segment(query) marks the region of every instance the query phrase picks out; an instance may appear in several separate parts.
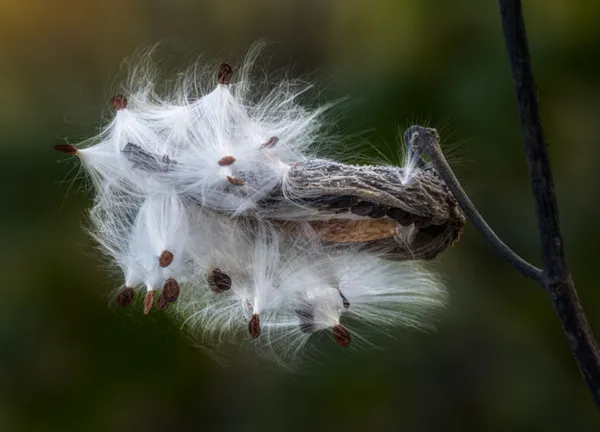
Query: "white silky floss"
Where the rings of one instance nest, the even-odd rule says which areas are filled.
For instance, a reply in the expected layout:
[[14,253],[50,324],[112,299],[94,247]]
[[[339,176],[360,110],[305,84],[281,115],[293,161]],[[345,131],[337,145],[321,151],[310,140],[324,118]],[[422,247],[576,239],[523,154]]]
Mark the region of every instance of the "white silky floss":
[[[256,213],[257,203],[284,181],[291,164],[316,157],[307,150],[321,139],[322,115],[328,106],[311,110],[301,107],[297,99],[308,87],[283,81],[265,93],[257,94],[249,73],[258,51],[252,50],[234,81],[231,66],[221,64],[213,90],[205,93],[206,83],[196,69],[181,77],[168,95],[158,95],[153,69],[143,66],[133,69],[125,95],[111,99],[117,115],[99,134],[78,146],[60,145],[63,152],[78,155],[95,188],[94,204],[90,212],[90,232],[124,275],[125,285],[116,296],[119,305],[130,305],[136,291],[145,291],[144,313],[154,308],[154,293],[160,294],[156,308],[170,312],[200,342],[211,347],[233,342],[259,348],[260,353],[278,360],[296,355],[314,334],[328,330],[340,346],[350,346],[353,337],[346,326],[348,322],[388,332],[398,326],[430,330],[436,313],[445,303],[446,293],[437,277],[417,262],[391,262],[374,253],[329,247],[315,233],[298,237],[298,230],[288,230]],[[416,162],[409,156],[401,182],[407,182]],[[293,196],[293,185],[285,184],[286,195]]]

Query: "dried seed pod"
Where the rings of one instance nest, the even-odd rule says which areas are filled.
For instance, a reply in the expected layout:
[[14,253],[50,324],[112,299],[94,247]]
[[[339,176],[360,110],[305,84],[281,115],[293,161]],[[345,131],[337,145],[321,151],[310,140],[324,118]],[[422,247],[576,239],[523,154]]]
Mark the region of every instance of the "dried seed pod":
[[260,321],[259,316],[258,314],[254,314],[249,322],[248,328],[250,334],[252,338],[257,338],[260,336],[261,332]]
[[144,314],[147,315],[151,311],[154,301],[155,293],[153,290],[147,292],[144,299]]
[[122,289],[121,289],[117,297],[117,302],[119,306],[124,307],[128,306],[132,303],[134,296],[134,288],[128,287],[126,286]]
[[128,104],[128,100],[127,99],[124,95],[121,94],[113,96],[110,100],[110,102],[115,109],[116,111],[121,110],[126,108]]
[[230,65],[226,63],[222,63],[219,68],[218,73],[218,80],[219,84],[224,85],[228,85],[230,82],[233,74],[233,70],[231,66]]
[[[289,200],[289,194],[281,189],[274,189],[267,199],[260,201],[256,211],[266,218],[281,219],[280,215],[289,212],[293,214],[298,205],[315,211],[314,221],[307,217],[303,219],[324,234],[322,238],[343,248],[351,242],[364,251],[384,251],[385,258],[397,260],[411,260],[432,259],[458,240],[466,221],[455,198],[434,170],[425,168],[421,169],[400,168],[388,166],[353,166],[326,160],[315,159],[298,162],[292,165],[286,174],[285,189],[294,191],[293,200]],[[388,227],[384,223],[396,221],[403,226],[411,226],[419,218],[436,226],[436,230],[418,229],[409,243],[405,237],[398,235],[398,230],[392,225]],[[357,221],[350,217],[344,218],[344,211],[364,215],[370,218]],[[374,208],[385,208],[389,218],[378,218],[382,212]],[[336,214],[335,219],[326,219],[332,213]],[[375,218],[369,217],[372,210]],[[369,235],[359,232],[367,230]],[[363,224],[369,221],[376,224]]]
[[[408,168],[398,168],[387,166],[353,166],[326,160],[313,159],[296,163],[291,166],[286,175],[285,187],[289,190],[294,190],[294,198],[290,199],[284,192],[281,185],[273,189],[268,196],[259,201],[256,210],[263,218],[281,221],[281,214],[294,214],[299,205],[314,210],[317,216],[314,221],[308,217],[304,220],[326,235],[321,238],[334,244],[357,243],[361,250],[385,251],[386,258],[397,260],[431,260],[458,240],[466,221],[455,198],[434,170],[424,168],[407,172]],[[178,163],[166,157],[152,155],[129,143],[123,151],[134,165],[149,171],[167,172]],[[398,236],[398,231],[392,222],[396,221],[404,226],[409,226],[419,219],[423,219],[420,225],[430,224],[418,230],[409,243],[404,236]],[[366,219],[359,221],[338,216],[353,211],[367,214],[373,224],[365,224]],[[244,185],[246,181],[227,175],[227,180],[234,185]],[[329,222],[318,213],[336,213],[337,217]],[[367,205],[358,204],[366,200],[371,206],[367,213]],[[383,219],[381,208],[386,209],[387,218]]]
[[313,198],[312,201],[316,206],[321,207],[327,208],[329,210],[347,210],[358,202],[358,200],[356,197],[348,196],[332,196],[326,195],[317,198]]
[[218,164],[221,166],[228,166],[233,164],[236,160],[233,156],[225,156],[218,161]]
[[77,148],[69,144],[59,144],[54,146],[54,148],[59,151],[65,154],[70,155],[74,155],[78,152]]
[[208,277],[208,281],[209,285],[214,292],[219,293],[230,289],[232,284],[231,277],[217,268],[210,273]]
[[163,268],[168,267],[172,262],[174,258],[174,256],[172,252],[166,250],[164,251],[163,251],[159,257],[159,265]]
[[180,287],[178,283],[175,279],[171,278],[164,283],[161,299],[163,297],[170,303],[175,301],[178,299],[180,292]]
[[351,343],[351,335],[349,331],[345,327],[340,324],[333,327],[333,332],[336,342],[342,347],[348,347]]

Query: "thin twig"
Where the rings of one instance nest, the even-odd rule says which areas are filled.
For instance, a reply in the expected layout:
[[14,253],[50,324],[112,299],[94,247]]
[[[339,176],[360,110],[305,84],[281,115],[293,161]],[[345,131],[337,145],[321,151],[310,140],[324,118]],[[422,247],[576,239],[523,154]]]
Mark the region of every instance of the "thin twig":
[[406,134],[411,146],[428,155],[434,167],[455,197],[466,215],[480,233],[496,251],[502,257],[522,274],[542,284],[542,271],[523,259],[501,240],[483,218],[477,210],[463,189],[446,160],[439,145],[439,136],[435,130],[418,126],[413,126],[408,129]]
[[542,254],[544,284],[556,312],[560,319],[571,349],[594,400],[596,406],[600,411],[600,353],[584,313],[572,280],[566,258],[559,217],[558,207],[539,107],[536,86],[532,70],[529,50],[521,4],[521,0],[499,0],[500,12],[505,42],[516,95],[524,145],[535,204]]
[[407,131],[407,137],[416,149],[428,155],[434,168],[449,187],[469,219],[493,248],[522,274],[538,282],[546,291],[560,320],[574,357],[588,387],[596,407],[600,410],[600,352],[584,313],[572,280],[566,258],[557,202],[539,108],[536,87],[532,71],[528,45],[520,0],[499,0],[503,31],[513,79],[527,161],[534,199],[540,239],[543,270],[541,271],[520,257],[506,245],[498,237],[482,218],[460,185],[444,157],[439,146],[439,138],[435,130],[414,126]]

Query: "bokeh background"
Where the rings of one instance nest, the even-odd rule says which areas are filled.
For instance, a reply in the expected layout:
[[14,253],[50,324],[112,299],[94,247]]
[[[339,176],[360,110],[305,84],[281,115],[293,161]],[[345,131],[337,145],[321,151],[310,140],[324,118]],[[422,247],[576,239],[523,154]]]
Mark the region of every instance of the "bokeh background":
[[[325,430],[366,431],[512,430],[575,431],[599,430],[600,422],[551,307],[540,288],[521,277],[493,253],[470,225],[458,246],[441,255],[434,266],[445,275],[452,304],[441,317],[437,333],[423,334],[392,330],[395,337],[375,341],[381,349],[355,354],[335,349],[292,375],[242,356],[226,367],[187,343],[176,326],[157,314],[112,309],[107,295],[117,282],[109,277],[82,226],[90,197],[75,177],[74,165],[52,149],[67,138],[72,142],[91,135],[109,111],[108,100],[118,83],[121,63],[137,49],[162,42],[163,65],[173,69],[199,56],[236,62],[256,39],[271,42],[265,53],[271,68],[287,68],[289,75],[317,81],[318,101],[348,97],[330,116],[338,134],[365,143],[356,153],[395,149],[398,128],[417,121],[439,128],[463,185],[486,218],[506,242],[531,261],[539,263],[537,231],[496,1],[370,0],[260,0],[196,1],[188,0],[0,0],[0,294],[0,431],[127,431],[134,430],[315,431]],[[525,2],[526,19],[558,193],[569,258],[577,288],[591,324],[600,337],[600,291],[598,287],[600,120],[600,3],[595,0],[532,0]]]

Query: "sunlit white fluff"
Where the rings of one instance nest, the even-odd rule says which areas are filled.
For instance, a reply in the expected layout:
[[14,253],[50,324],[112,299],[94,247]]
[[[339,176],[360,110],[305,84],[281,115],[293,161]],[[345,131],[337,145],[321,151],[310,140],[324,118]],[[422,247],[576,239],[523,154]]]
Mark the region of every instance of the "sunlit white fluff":
[[[287,178],[291,165],[314,158],[309,149],[322,139],[322,113],[329,107],[303,108],[298,101],[309,86],[283,81],[268,90],[255,93],[251,67],[259,50],[253,50],[232,79],[227,65],[220,66],[218,79],[213,69],[209,76],[195,67],[169,85],[163,94],[155,71],[147,61],[133,68],[123,96],[112,99],[116,114],[99,135],[83,143],[76,152],[90,176],[96,193],[90,215],[92,234],[123,274],[125,288],[118,295],[119,304],[128,305],[135,290],[146,292],[144,312],[150,312],[158,294],[158,309],[167,309],[200,344],[214,348],[231,342],[256,349],[262,354],[281,363],[296,357],[317,334],[328,334],[344,348],[370,327],[388,333],[398,326],[429,330],[436,311],[445,303],[445,290],[437,278],[417,263],[388,261],[373,253],[327,248],[311,226],[302,220],[307,216],[325,219],[352,215],[319,214],[291,202],[296,192],[294,183]],[[277,186],[289,201],[257,213],[257,204]],[[409,181],[416,164],[410,156],[401,183]],[[295,220],[294,229],[284,228],[277,220]]]

